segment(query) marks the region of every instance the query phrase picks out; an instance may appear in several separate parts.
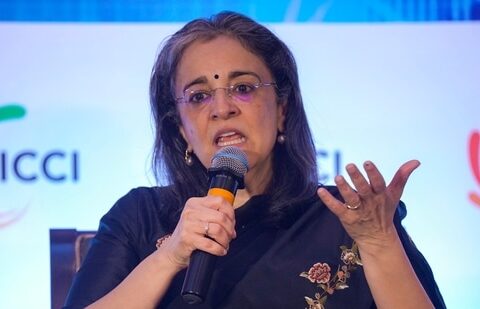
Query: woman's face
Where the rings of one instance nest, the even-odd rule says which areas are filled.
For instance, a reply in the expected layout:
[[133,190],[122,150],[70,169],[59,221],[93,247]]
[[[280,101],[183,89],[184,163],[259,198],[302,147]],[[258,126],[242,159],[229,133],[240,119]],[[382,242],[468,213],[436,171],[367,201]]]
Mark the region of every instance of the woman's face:
[[[212,40],[195,42],[186,49],[179,64],[175,81],[175,98],[185,97],[177,105],[181,120],[180,130],[188,145],[206,168],[210,167],[211,157],[223,147],[228,146],[234,146],[240,148],[247,154],[250,170],[247,176],[254,174],[263,178],[271,176],[272,158],[272,153],[278,130],[283,131],[285,115],[284,110],[284,104],[279,103],[273,86],[264,86],[254,89],[245,85],[274,82],[270,72],[261,59],[244,48],[237,40],[224,36],[220,36]],[[232,98],[228,94],[227,87],[235,85],[232,89]],[[213,89],[217,89],[209,93]]]

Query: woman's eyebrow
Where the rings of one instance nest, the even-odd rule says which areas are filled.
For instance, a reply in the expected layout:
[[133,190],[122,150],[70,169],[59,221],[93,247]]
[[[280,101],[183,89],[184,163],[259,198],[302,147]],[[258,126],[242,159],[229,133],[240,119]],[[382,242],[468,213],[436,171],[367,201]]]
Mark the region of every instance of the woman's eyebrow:
[[[252,71],[233,71],[228,74],[229,79],[233,79],[242,76],[246,75],[250,75],[256,77],[260,82],[261,80],[260,76],[256,73]],[[192,86],[198,84],[207,84],[208,80],[206,76],[204,75],[203,75],[189,82],[184,86],[183,91],[187,90],[188,89]]]
[[183,91],[183,92],[188,89],[192,86],[198,84],[205,84],[207,83],[207,79],[206,76],[201,76],[189,82],[184,86]]
[[247,75],[252,75],[256,77],[260,82],[261,80],[260,76],[256,73],[252,71],[234,71],[229,73],[229,79],[233,79],[240,76]]

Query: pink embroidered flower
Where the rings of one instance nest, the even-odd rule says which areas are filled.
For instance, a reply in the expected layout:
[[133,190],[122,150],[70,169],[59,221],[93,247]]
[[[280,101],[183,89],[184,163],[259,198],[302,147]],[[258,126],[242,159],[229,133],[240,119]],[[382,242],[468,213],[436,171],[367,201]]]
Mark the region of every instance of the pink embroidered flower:
[[344,250],[341,255],[341,258],[344,263],[348,265],[351,264],[355,264],[356,262],[356,257],[355,253],[351,250]]
[[315,294],[315,298],[311,298],[307,296],[304,297],[308,305],[308,309],[325,309],[325,304],[327,301],[328,296],[334,294],[335,291],[349,288],[347,281],[350,276],[351,272],[355,270],[359,266],[363,266],[358,254],[358,246],[353,241],[351,249],[344,245],[340,246],[341,252],[340,258],[344,265],[338,265],[333,278],[331,280],[331,267],[326,263],[316,263],[310,268],[308,272],[305,271],[300,273],[300,277],[304,277],[314,284],[317,283],[317,287],[321,290]]
[[329,281],[331,276],[330,272],[331,270],[330,266],[326,263],[317,263],[312,266],[308,272],[308,277],[307,277],[312,283],[316,282],[325,284]]

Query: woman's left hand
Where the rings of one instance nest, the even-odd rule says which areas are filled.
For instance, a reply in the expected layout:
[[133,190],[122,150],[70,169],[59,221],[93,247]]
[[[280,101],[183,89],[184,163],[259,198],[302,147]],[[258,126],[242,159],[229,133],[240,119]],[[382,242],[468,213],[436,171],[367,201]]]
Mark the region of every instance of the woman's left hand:
[[341,195],[345,202],[340,201],[334,197],[324,188],[318,189],[318,195],[326,205],[340,220],[349,235],[356,241],[360,248],[380,249],[390,243],[394,238],[398,237],[393,221],[394,214],[407,181],[412,172],[420,165],[420,161],[412,160],[403,164],[397,171],[389,185],[387,186],[383,177],[374,164],[369,161],[365,162],[364,166],[368,179],[368,181],[354,164],[347,164],[346,170],[354,186],[354,189],[349,185],[343,176],[336,176],[335,181]]

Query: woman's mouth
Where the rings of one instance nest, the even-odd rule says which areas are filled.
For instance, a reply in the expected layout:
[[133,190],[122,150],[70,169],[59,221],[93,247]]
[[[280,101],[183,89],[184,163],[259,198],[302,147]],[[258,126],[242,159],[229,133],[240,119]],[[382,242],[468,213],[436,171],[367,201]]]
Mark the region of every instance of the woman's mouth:
[[236,145],[245,142],[246,138],[241,134],[237,132],[231,131],[233,132],[227,132],[220,135],[216,138],[215,142],[217,146],[222,147]]

